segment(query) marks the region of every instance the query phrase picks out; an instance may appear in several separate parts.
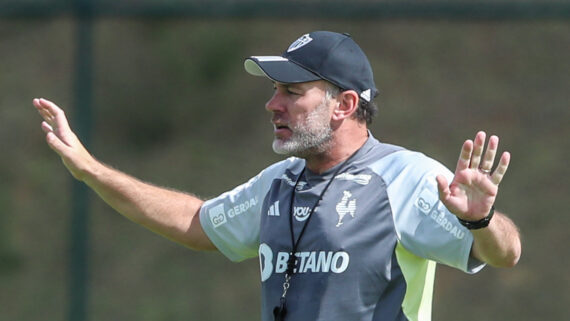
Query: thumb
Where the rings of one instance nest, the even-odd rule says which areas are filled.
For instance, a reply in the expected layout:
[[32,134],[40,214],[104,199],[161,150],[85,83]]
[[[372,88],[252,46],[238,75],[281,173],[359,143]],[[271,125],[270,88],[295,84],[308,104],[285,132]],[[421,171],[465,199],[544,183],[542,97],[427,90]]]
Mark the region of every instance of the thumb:
[[49,147],[53,150],[61,157],[65,157],[70,147],[61,140],[53,131],[49,131],[46,135],[46,140],[48,144]]
[[436,178],[439,195],[440,200],[443,201],[449,198],[450,192],[449,185],[447,179],[442,175],[437,175]]

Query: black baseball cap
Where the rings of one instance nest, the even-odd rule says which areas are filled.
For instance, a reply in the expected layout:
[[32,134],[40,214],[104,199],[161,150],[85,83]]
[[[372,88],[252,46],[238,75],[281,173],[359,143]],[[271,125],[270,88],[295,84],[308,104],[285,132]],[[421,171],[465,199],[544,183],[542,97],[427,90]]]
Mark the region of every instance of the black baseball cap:
[[247,72],[256,76],[265,76],[276,82],[285,83],[296,83],[313,81],[322,79],[328,81],[344,90],[355,90],[363,100],[369,101],[379,94],[374,82],[372,69],[366,56],[362,50],[349,35],[327,31],[315,31],[303,35],[292,43],[281,56],[253,56],[246,58],[244,65]]

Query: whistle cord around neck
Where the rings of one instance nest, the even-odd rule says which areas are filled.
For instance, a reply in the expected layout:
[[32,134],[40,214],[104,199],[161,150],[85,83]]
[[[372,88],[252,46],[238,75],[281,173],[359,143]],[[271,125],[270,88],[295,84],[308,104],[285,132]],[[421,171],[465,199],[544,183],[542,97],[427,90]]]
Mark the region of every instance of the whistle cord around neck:
[[285,272],[285,281],[283,285],[283,293],[280,300],[280,305],[274,308],[273,313],[276,321],[283,321],[287,312],[286,305],[286,298],[287,290],[289,289],[292,276],[293,276],[296,263],[296,255],[298,246],[311,219],[314,211],[322,199],[325,193],[335,178],[339,173],[357,153],[359,151],[355,151],[352,155],[339,165],[320,194],[317,200],[310,210],[307,218],[297,239],[295,241],[293,224],[295,192],[304,173],[305,173],[306,167],[303,168],[303,169],[297,178],[291,193],[289,223],[292,248],[290,255],[287,261],[287,268]]

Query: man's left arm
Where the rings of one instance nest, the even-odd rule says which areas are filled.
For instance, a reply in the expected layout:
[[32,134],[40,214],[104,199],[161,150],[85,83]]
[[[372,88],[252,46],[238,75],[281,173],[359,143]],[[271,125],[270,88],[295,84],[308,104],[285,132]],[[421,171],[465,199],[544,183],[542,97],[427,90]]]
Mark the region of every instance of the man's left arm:
[[[482,131],[477,133],[474,141],[468,140],[463,144],[453,180],[449,184],[443,175],[436,176],[440,199],[447,208],[461,220],[473,223],[474,228],[479,226],[494,210],[493,206],[498,192],[498,187],[508,167],[510,160],[510,155],[507,151],[503,153],[495,170],[491,171],[494,164],[499,140],[497,136],[491,136],[484,156],[483,151],[486,138],[486,134]],[[471,255],[476,258],[492,266],[499,267],[513,267],[518,261],[521,254],[520,236],[517,227],[508,217],[496,211],[486,227],[471,230],[474,238]]]
[[519,232],[513,221],[503,214],[496,212],[488,227],[472,231],[474,239],[471,255],[476,258],[492,266],[501,267],[512,267],[517,264],[521,254],[521,246]]

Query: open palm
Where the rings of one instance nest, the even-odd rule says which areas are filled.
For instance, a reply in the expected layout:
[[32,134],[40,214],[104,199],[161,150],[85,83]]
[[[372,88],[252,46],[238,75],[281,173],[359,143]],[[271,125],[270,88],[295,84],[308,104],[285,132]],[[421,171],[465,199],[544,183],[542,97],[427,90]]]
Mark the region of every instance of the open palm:
[[495,201],[498,190],[498,186],[507,170],[510,160],[510,155],[507,151],[503,153],[495,170],[492,171],[498,146],[499,140],[498,136],[491,136],[486,150],[483,156],[483,151],[486,138],[486,133],[481,131],[477,133],[474,141],[468,140],[463,144],[453,180],[449,185],[445,177],[441,175],[437,176],[438,187],[440,199],[445,206],[453,213],[460,218],[469,221],[476,221],[485,217],[490,211]]

